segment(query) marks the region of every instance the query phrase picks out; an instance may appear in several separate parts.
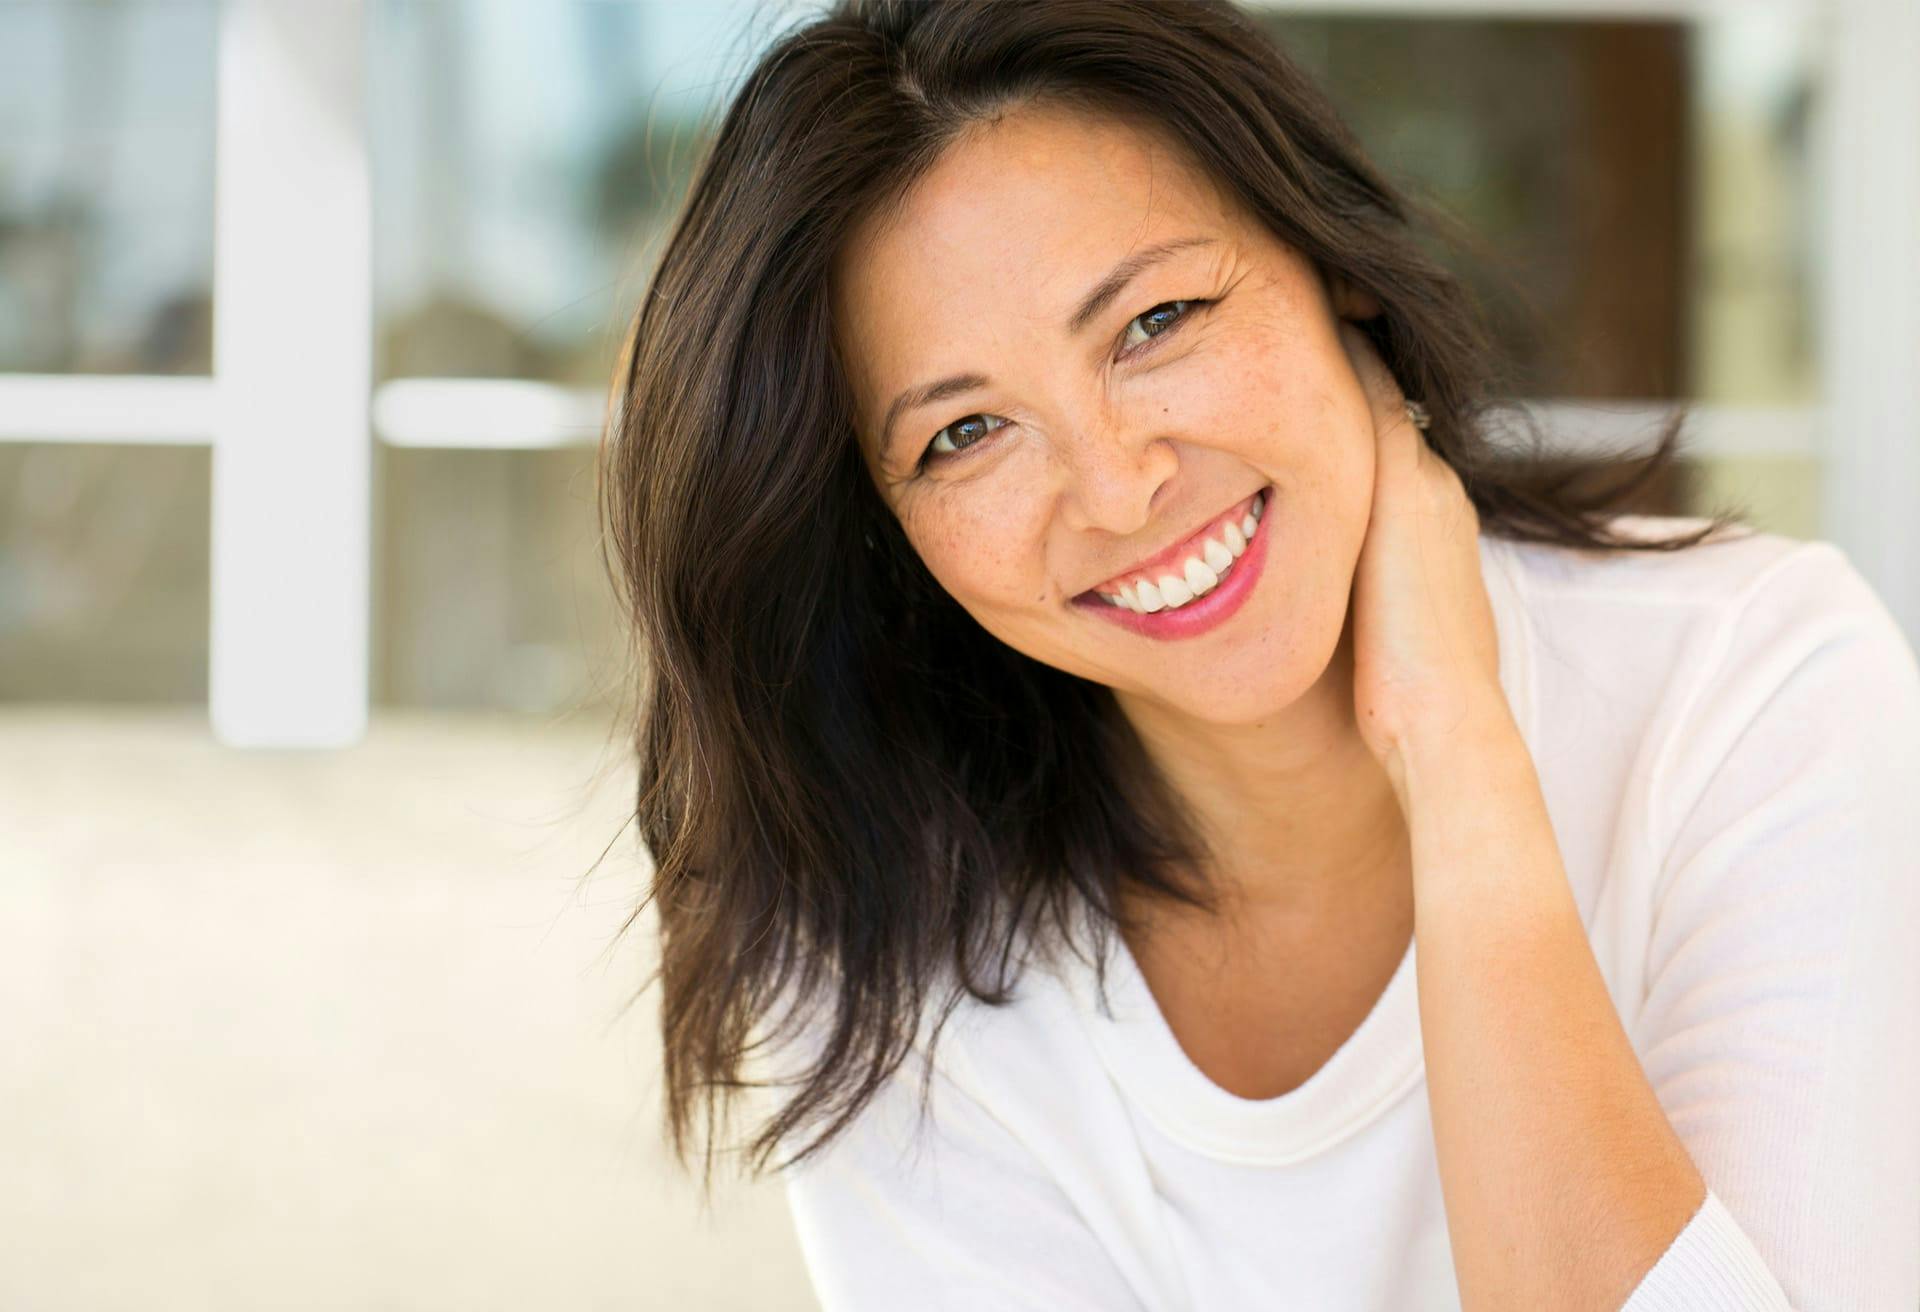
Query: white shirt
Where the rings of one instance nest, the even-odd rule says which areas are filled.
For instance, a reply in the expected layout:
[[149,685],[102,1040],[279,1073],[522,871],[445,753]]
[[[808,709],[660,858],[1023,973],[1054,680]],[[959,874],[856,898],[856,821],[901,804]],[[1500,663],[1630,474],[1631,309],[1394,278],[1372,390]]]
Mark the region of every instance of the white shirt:
[[[1657,1097],[1710,1188],[1705,1202],[1625,1305],[1630,1312],[1916,1312],[1920,1295],[1920,664],[1890,614],[1836,546],[1752,532],[1710,546],[1601,559],[1483,536],[1480,551],[1499,632],[1501,681],[1539,773],[1570,884],[1602,975]],[[964,998],[936,1043],[930,1119],[915,1131],[921,1061],[911,1059],[837,1142],[784,1176],[801,1249],[824,1312],[1286,1312],[1413,1312],[1460,1308],[1425,1086],[1413,943],[1364,1022],[1308,1081],[1280,1097],[1249,1101],[1218,1088],[1184,1055],[1119,935],[1112,935],[1107,1015],[1096,1004],[1091,968],[1071,955],[1023,975],[1014,1004],[996,1009]],[[1623,523],[1670,531],[1700,522],[1626,516]]]

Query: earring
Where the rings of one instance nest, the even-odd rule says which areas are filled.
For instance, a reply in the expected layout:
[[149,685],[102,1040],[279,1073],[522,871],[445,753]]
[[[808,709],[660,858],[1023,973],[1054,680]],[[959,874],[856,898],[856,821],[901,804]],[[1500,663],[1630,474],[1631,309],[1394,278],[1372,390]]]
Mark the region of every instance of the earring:
[[1425,406],[1418,402],[1409,400],[1404,403],[1407,416],[1410,422],[1418,429],[1424,432],[1430,427],[1431,417]]

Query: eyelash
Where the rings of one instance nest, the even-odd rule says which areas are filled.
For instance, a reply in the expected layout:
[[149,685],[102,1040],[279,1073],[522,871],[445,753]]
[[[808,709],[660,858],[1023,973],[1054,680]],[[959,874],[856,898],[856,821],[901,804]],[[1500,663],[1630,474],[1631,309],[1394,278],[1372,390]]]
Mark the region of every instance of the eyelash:
[[[1136,358],[1143,352],[1152,350],[1155,344],[1174,333],[1192,314],[1195,309],[1211,304],[1210,300],[1196,299],[1184,299],[1157,303],[1127,323],[1130,330],[1134,323],[1170,306],[1185,307],[1180,315],[1159,332],[1125,350],[1119,358],[1124,360]],[[923,451],[916,465],[916,472],[930,465],[960,456],[980,446],[985,440],[985,434],[967,446],[948,452],[934,452],[931,441]],[[934,443],[949,429],[971,419],[989,417],[979,411],[960,417],[937,431],[932,438]],[[988,428],[987,433],[996,432],[998,428]]]

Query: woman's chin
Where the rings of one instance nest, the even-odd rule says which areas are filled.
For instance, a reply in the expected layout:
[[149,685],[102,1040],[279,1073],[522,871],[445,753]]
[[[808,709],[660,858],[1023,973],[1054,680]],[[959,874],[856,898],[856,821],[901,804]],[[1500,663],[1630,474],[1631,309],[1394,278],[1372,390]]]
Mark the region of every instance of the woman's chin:
[[1277,678],[1271,667],[1246,670],[1243,676],[1159,682],[1144,685],[1137,680],[1109,683],[1123,706],[1131,702],[1214,726],[1252,728],[1271,723],[1298,702],[1312,684],[1312,679]]

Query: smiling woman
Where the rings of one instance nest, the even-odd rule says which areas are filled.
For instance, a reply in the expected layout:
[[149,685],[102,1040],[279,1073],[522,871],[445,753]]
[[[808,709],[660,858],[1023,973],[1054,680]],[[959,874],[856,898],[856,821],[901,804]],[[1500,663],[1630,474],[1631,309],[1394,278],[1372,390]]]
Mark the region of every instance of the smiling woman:
[[[959,134],[900,200],[852,228],[835,264],[833,321],[872,478],[920,563],[989,635],[1038,662],[1110,689],[1134,727],[1183,736],[1174,721],[1254,724],[1289,706],[1289,719],[1330,725],[1341,689],[1321,676],[1338,635],[1373,490],[1370,403],[1335,325],[1380,317],[1381,301],[1301,254],[1196,166],[1177,141],[1138,117],[1045,102],[1003,112]],[[1243,541],[1270,503],[1270,527],[1299,553],[1249,600],[1239,586],[1204,601],[1234,557],[1226,540],[1207,561],[1208,530],[1244,520]],[[1140,619],[1119,629],[1079,602],[1105,588]],[[945,376],[930,387],[892,383],[928,373]],[[1185,641],[1212,637],[1199,661]]]
[[[1782,1128],[1811,1115],[1831,1148],[1920,1083],[1913,1061],[1869,1064],[1833,1014],[1843,979],[1896,998],[1920,984],[1886,932],[1920,909],[1884,864],[1915,841],[1898,771],[1920,765],[1920,676],[1885,611],[1833,547],[1617,511],[1677,454],[1677,419],[1637,478],[1609,488],[1571,475],[1542,491],[1487,440],[1505,372],[1459,283],[1424,250],[1439,221],[1406,201],[1363,157],[1315,88],[1231,5],[1197,0],[845,0],[765,53],[727,109],[633,323],[601,455],[606,544],[637,643],[638,830],[654,861],[669,1138],[686,1161],[703,1112],[708,1184],[729,1094],[753,1086],[794,1091],[746,1146],[755,1167],[815,1129],[781,1166],[821,1301],[837,1309],[1596,1306],[1776,1305],[1842,1270],[1860,1307],[1906,1282],[1899,1236],[1854,1201],[1914,1192],[1920,1141],[1904,1126],[1894,1154],[1814,1163]],[[1784,1191],[1860,1225],[1858,1245],[1800,1221],[1746,1235]],[[1855,867],[1814,891],[1789,876],[1833,832]],[[1789,1008],[1716,985],[1808,969]],[[916,1070],[933,1162],[903,1159]],[[1776,934],[1743,927],[1740,889],[1759,886]],[[1709,1106],[1688,1102],[1707,1072],[1730,1072]],[[1744,817],[1789,796],[1779,830]],[[1847,807],[1842,831],[1792,824]],[[1737,1056],[1780,1053],[1744,1077]]]

